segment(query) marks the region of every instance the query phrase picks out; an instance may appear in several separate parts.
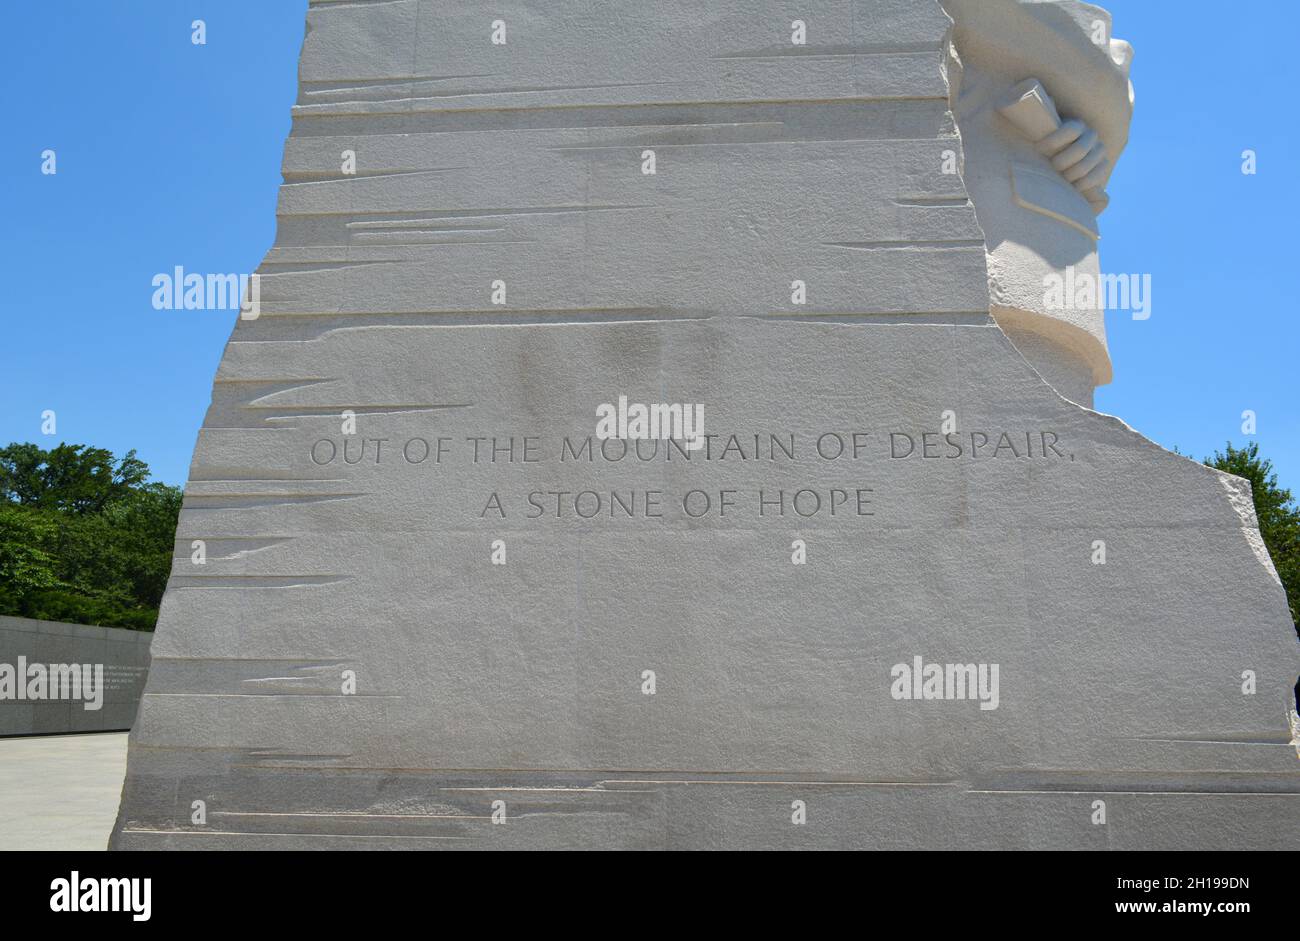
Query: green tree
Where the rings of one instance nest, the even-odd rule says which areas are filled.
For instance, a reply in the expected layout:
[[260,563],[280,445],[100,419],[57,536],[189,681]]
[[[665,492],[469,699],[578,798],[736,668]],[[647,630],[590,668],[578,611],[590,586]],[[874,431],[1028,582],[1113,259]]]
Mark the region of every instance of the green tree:
[[40,515],[6,503],[0,503],[0,609],[19,605],[23,599],[36,591],[57,587],[59,583],[54,559],[45,548],[52,543],[56,528],[54,523]]
[[1204,461],[1207,465],[1246,479],[1251,485],[1254,505],[1262,537],[1269,551],[1287,594],[1292,619],[1300,632],[1300,513],[1289,490],[1279,486],[1271,461],[1259,457],[1258,443],[1251,443],[1242,448],[1235,448],[1229,441],[1225,450]]
[[152,630],[171,567],[175,530],[181,503],[181,490],[159,483],[148,483],[149,469],[132,450],[119,460],[108,450],[64,443],[48,451],[29,443],[15,443],[0,450],[0,613],[53,620]]
[[63,443],[47,452],[30,443],[16,443],[0,449],[0,496],[23,505],[46,509],[66,510],[77,513],[100,512],[114,499],[124,496],[143,484],[150,474],[147,465],[138,459],[133,449],[117,462],[109,450]]

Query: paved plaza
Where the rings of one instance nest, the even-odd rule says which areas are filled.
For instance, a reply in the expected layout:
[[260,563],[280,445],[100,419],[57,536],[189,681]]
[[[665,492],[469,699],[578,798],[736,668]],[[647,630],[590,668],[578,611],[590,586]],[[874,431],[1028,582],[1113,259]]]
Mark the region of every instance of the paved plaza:
[[126,763],[127,732],[71,735],[0,738],[0,850],[105,850],[119,804]]

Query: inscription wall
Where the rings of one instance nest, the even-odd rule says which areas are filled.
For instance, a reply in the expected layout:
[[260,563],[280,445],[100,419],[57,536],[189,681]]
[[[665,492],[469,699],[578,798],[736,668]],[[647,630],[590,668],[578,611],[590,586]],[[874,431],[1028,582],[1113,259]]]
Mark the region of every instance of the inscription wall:
[[132,728],[150,664],[149,647],[154,634],[129,630],[0,616],[0,736],[78,732],[125,731]]

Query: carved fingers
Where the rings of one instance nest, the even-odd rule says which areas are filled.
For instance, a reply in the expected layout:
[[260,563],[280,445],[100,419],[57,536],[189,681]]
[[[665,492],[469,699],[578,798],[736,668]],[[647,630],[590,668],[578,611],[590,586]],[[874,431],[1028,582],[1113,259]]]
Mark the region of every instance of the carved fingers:
[[1036,79],[1028,79],[1014,87],[1005,101],[998,109],[1019,131],[1035,143],[1036,149],[1051,161],[1053,168],[1085,197],[1097,214],[1104,210],[1109,200],[1102,188],[1110,168],[1109,155],[1097,132],[1078,119],[1061,120],[1051,98]]

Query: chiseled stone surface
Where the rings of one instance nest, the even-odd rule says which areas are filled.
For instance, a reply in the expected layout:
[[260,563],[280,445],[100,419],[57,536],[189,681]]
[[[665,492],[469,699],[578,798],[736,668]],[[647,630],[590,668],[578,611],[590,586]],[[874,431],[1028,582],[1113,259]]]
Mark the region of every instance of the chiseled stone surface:
[[[1280,585],[1260,549],[1245,484],[1166,451],[1048,385],[991,317],[986,240],[960,174],[943,172],[964,149],[950,103],[952,21],[937,1],[819,2],[796,46],[788,4],[737,2],[439,4],[401,1],[312,5],[275,245],[262,266],[261,316],[236,323],[198,442],[113,845],[122,848],[1138,848],[1296,846],[1300,781],[1287,723],[1300,660]],[[619,399],[702,404],[707,446],[595,440],[596,408]],[[971,664],[975,689],[949,698],[899,698],[917,660],[924,665]],[[1033,349],[1090,389],[1093,364],[1048,329]],[[1060,105],[1072,100],[1047,71],[1035,77]],[[356,152],[356,176],[339,172],[343,151]],[[207,564],[191,564],[192,541],[205,541]]]

